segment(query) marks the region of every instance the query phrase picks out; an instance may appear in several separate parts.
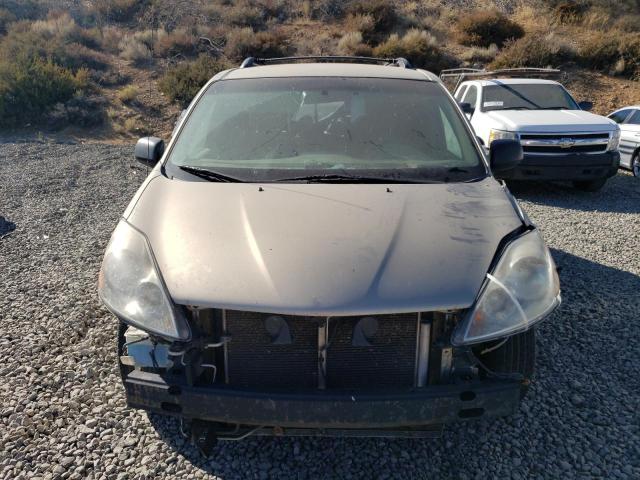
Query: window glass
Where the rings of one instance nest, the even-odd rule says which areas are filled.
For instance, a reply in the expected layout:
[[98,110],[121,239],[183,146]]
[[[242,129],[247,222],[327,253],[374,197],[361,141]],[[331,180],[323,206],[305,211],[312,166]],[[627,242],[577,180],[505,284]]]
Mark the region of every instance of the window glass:
[[626,109],[614,113],[610,115],[607,117],[619,124],[623,122],[629,114],[630,113],[630,109]]
[[476,107],[477,97],[477,87],[472,85],[473,86],[470,86],[464,98],[464,102],[469,104],[474,108]]
[[566,90],[558,84],[549,83],[516,84],[510,83],[498,83],[483,87],[483,98],[481,107],[483,111],[504,110],[518,110],[561,109],[578,110],[579,108],[577,104]]
[[631,116],[626,122],[627,124],[640,125],[640,110],[635,110],[635,111]]
[[336,173],[347,170],[352,174],[404,177],[416,179],[429,178],[475,178],[486,171],[471,136],[440,84],[430,82],[393,79],[325,77],[294,77],[226,80],[213,83],[200,99],[182,129],[169,156],[169,165],[205,168],[246,180],[273,180],[301,175]]
[[461,101],[463,97],[466,90],[467,90],[467,86],[462,86],[458,91],[455,96],[456,100]]

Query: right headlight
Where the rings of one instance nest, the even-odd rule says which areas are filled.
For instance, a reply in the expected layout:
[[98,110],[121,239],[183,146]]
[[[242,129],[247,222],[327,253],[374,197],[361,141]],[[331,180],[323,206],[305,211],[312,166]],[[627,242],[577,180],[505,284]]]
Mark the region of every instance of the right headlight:
[[519,140],[519,134],[515,132],[508,131],[495,129],[491,129],[489,135],[488,144],[489,148],[491,144],[494,140],[504,139]]
[[105,253],[98,281],[98,292],[101,299],[110,311],[127,323],[146,331],[170,339],[187,341],[190,337],[190,330],[185,318],[175,306],[169,296],[159,273],[148,242],[145,236],[126,221],[121,220],[113,233]]
[[611,134],[607,147],[607,151],[613,151],[618,149],[621,137],[621,132],[620,128],[616,126],[616,130],[614,130]]
[[457,326],[452,337],[452,343],[457,346],[485,342],[524,331],[550,314],[560,304],[560,292],[558,275],[552,258],[538,231],[532,230],[515,239],[506,247],[493,272],[488,273],[480,294],[475,303],[463,320]]

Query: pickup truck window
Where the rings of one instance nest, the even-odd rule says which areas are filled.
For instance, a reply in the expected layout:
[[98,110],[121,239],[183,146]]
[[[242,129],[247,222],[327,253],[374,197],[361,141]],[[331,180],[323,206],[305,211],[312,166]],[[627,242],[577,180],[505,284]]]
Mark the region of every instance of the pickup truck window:
[[467,91],[466,93],[463,102],[468,103],[474,108],[476,107],[477,97],[477,88],[475,85],[471,85]]
[[483,95],[481,111],[507,110],[528,110],[551,109],[560,109],[579,110],[578,106],[569,93],[562,86],[555,84],[496,84],[483,87]]
[[199,100],[180,132],[166,164],[171,173],[190,167],[209,170],[245,181],[271,181],[298,176],[337,174],[371,176],[418,181],[467,181],[487,175],[484,164],[461,117],[439,84],[423,81],[370,78],[308,77],[226,80],[213,83]]
[[467,88],[467,86],[462,86],[458,91],[455,96],[456,100],[461,101]]

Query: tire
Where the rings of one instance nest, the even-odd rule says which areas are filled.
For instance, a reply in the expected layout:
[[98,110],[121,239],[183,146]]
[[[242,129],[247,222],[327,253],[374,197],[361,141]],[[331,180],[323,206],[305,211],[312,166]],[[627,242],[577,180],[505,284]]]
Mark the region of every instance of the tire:
[[535,358],[536,354],[535,335],[535,327],[524,332],[509,337],[505,343],[498,348],[482,355],[482,351],[488,349],[500,343],[495,341],[480,345],[474,348],[474,354],[488,369],[497,374],[518,374],[524,377],[521,389],[521,398],[524,398],[528,390],[530,381],[535,371]]
[[589,192],[596,192],[600,190],[605,184],[607,180],[605,177],[600,179],[593,180],[587,181],[574,181],[573,186],[578,190]]
[[640,153],[636,153],[632,158],[630,163],[630,167],[632,172],[635,177],[640,178]]

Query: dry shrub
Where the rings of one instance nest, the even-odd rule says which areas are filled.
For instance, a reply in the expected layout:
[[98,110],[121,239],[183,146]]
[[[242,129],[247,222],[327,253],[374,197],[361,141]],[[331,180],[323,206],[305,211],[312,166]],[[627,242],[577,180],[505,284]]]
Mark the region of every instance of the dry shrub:
[[513,40],[507,41],[502,51],[490,65],[490,68],[505,68],[534,67],[543,68],[551,66],[557,66],[565,62],[575,59],[575,53],[571,46],[567,43],[563,42],[553,34],[543,35],[535,34],[533,35],[528,35],[518,40]]
[[51,110],[47,113],[45,120],[47,127],[51,129],[60,129],[72,125],[83,127],[91,127],[103,124],[105,120],[105,115],[104,110],[105,102],[104,98],[97,96],[88,96],[82,93],[76,93],[71,99],[65,102],[60,102],[54,105]]
[[124,35],[123,31],[119,27],[113,26],[108,26],[100,29],[100,43],[102,50],[109,52],[109,53],[118,54],[120,50],[119,48],[119,44],[122,40]]
[[346,1],[342,0],[305,0],[299,4],[299,10],[301,15],[307,19],[314,19],[324,22],[333,21],[340,18],[344,15]]
[[494,44],[493,44],[486,48],[482,47],[473,47],[466,51],[461,57],[464,61],[475,63],[486,63],[490,62],[494,60],[498,53],[498,47]]
[[0,58],[0,125],[5,127],[22,126],[27,122],[38,123],[43,122],[43,115],[58,103],[67,101],[73,97],[74,93],[84,88],[87,76],[85,71],[78,75],[74,75],[70,70],[57,65],[50,60],[34,57],[19,56],[15,58]]
[[349,56],[370,56],[372,52],[371,47],[363,42],[362,34],[359,31],[346,33],[339,41],[337,48],[337,54]]
[[238,2],[220,10],[221,20],[226,24],[238,27],[250,27],[254,29],[259,29],[265,27],[265,20],[261,9],[247,2]]
[[200,55],[197,60],[183,63],[169,69],[159,82],[159,89],[172,101],[179,102],[181,105],[186,106],[207,81],[217,73],[227,68],[227,64],[214,59],[205,55]]
[[636,14],[629,14],[619,17],[614,23],[614,29],[626,32],[640,32],[640,13]]
[[134,85],[128,85],[119,90],[116,95],[119,100],[123,103],[127,104],[132,103],[136,100],[139,93],[138,88]]
[[402,57],[406,58],[416,67],[423,68],[437,72],[441,70],[455,65],[457,63],[453,59],[446,55],[444,51],[439,47],[435,38],[429,32],[414,29],[407,32],[403,37],[393,34],[383,43],[377,46],[373,52],[375,56],[389,58],[393,58]]
[[589,5],[571,0],[561,2],[555,6],[552,13],[555,18],[557,23],[561,25],[578,24],[583,20],[585,14],[589,8]]
[[362,31],[365,42],[376,42],[393,29],[397,23],[398,17],[395,7],[392,3],[386,0],[358,0],[348,6],[348,13],[352,16],[364,16],[371,17],[373,24],[369,30]]
[[249,56],[267,58],[280,57],[289,55],[291,50],[286,37],[281,31],[277,30],[265,32],[254,32],[250,27],[233,29],[227,35],[226,43],[224,51],[227,57],[234,60],[241,60]]
[[195,55],[197,52],[198,42],[198,38],[187,29],[183,27],[175,30],[169,33],[164,32],[163,34],[159,35],[154,48],[155,52],[163,56],[174,56],[180,54],[187,56]]
[[491,11],[477,11],[461,16],[456,25],[456,40],[461,44],[469,46],[476,46],[489,47],[492,43],[501,46],[509,39],[518,39],[524,37],[524,31],[521,26],[508,18],[502,13],[496,10]]
[[0,8],[0,35],[6,34],[9,26],[12,22],[16,21],[16,16],[10,11],[4,8]]
[[161,36],[163,31],[158,31],[146,30],[130,34],[126,34],[121,40],[118,45],[121,57],[134,63],[140,65],[151,60],[153,55],[153,46],[157,37]]
[[357,14],[350,14],[345,18],[344,25],[344,29],[348,32],[356,32],[365,33],[370,36],[373,32],[375,27],[375,22],[373,16],[369,15]]
[[146,2],[138,0],[93,0],[90,4],[88,12],[98,18],[98,22],[102,24],[106,21],[119,22],[124,22],[130,20],[132,17]]
[[607,32],[592,32],[580,45],[578,60],[583,66],[609,73],[627,76],[631,78],[637,78],[640,73],[640,37],[636,34],[628,34],[618,31],[611,31]]
[[335,37],[326,32],[321,32],[316,35],[310,36],[303,36],[296,40],[296,53],[300,55],[330,55],[334,53],[335,45]]

